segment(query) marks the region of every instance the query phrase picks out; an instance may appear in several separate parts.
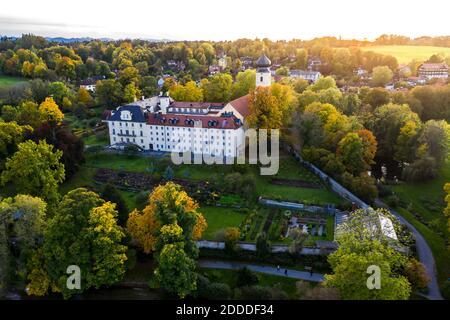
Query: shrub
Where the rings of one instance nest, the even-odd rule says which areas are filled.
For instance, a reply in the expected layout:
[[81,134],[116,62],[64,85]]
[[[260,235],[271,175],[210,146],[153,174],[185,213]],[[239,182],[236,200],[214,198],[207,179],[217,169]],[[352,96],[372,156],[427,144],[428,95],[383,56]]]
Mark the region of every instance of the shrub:
[[251,286],[258,284],[259,282],[257,275],[246,267],[243,268],[238,270],[237,273],[237,281],[236,286],[238,287]]
[[400,206],[401,201],[400,199],[397,195],[393,194],[386,199],[386,203],[391,207],[396,208]]

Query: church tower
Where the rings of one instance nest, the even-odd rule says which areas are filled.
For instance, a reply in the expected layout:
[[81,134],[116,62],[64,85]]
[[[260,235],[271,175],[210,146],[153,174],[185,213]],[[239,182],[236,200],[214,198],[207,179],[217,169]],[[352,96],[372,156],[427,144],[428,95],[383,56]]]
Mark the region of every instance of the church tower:
[[271,72],[270,70],[271,62],[268,57],[264,54],[256,60],[256,87],[261,86],[270,86],[271,84]]

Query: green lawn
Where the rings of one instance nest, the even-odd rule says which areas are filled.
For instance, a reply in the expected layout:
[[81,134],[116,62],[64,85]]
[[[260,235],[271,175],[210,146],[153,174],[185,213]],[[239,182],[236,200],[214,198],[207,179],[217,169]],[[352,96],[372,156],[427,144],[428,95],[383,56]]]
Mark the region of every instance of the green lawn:
[[92,146],[104,146],[109,145],[109,138],[106,131],[100,131],[102,132],[95,133],[83,138],[85,145]]
[[[318,178],[288,156],[282,156],[280,159],[281,164],[279,173],[274,176],[261,176],[258,168],[255,164],[251,169],[256,180],[256,190],[258,194],[269,198],[273,198],[291,201],[303,202],[311,204],[322,204],[332,203],[337,204],[342,201],[339,196],[326,188],[316,189],[287,186],[270,184],[270,180],[273,178],[293,179],[318,182]],[[163,166],[171,165],[174,170],[175,178],[194,180],[203,180],[212,181],[229,173],[232,172],[233,166],[229,165],[182,165],[176,166],[172,165],[169,155],[162,158],[153,158],[129,155],[109,154],[87,155],[87,165],[96,168],[106,168],[120,170],[125,170],[135,172],[147,172],[152,165],[157,166],[158,162],[163,161],[167,164]]]
[[441,225],[441,229],[446,230],[446,221],[443,215],[443,210],[445,206],[444,198],[445,194],[443,188],[446,183],[450,182],[450,159],[440,171],[437,178],[423,183],[406,183],[390,187],[406,204],[410,206],[413,211],[419,214],[428,222],[433,222]]
[[[405,208],[397,208],[398,212],[412,224],[413,224],[426,240],[432,250],[436,263],[439,279],[441,283],[449,277],[450,273],[450,254],[447,248],[445,238],[436,233],[438,231],[443,232],[446,238],[448,237],[447,224],[447,220],[442,213],[445,206],[444,198],[445,194],[443,187],[445,183],[450,182],[450,161],[447,161],[446,165],[442,168],[437,178],[428,182],[418,183],[406,183],[390,187],[401,199]],[[412,212],[420,216],[428,225],[422,224]]]
[[438,275],[439,282],[442,283],[449,277],[450,273],[450,254],[447,248],[445,240],[416,219],[412,213],[407,210],[403,208],[398,208],[397,211],[409,222],[418,230],[425,239],[430,247],[433,253],[435,259]]
[[0,88],[2,87],[6,87],[11,86],[18,83],[25,82],[27,81],[27,79],[19,77],[15,77],[3,75],[0,75]]
[[217,231],[230,227],[238,227],[245,218],[247,213],[241,213],[236,209],[230,208],[214,207],[202,206],[199,210],[203,215],[207,221],[208,225],[207,229],[203,232],[203,239],[210,240],[215,240],[215,236]]
[[372,51],[378,53],[389,55],[396,57],[399,63],[409,63],[412,59],[426,60],[434,54],[442,54],[445,56],[450,56],[450,48],[443,47],[427,46],[411,46],[389,45],[384,46],[374,46],[362,47],[361,49],[365,51]]

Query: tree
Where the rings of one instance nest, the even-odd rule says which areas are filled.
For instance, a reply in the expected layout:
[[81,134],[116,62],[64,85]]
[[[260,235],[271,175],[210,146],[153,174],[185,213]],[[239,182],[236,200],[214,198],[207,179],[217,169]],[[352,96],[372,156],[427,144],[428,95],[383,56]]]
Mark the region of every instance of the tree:
[[[44,241],[41,253],[37,252],[34,258],[34,267],[30,275],[28,288],[32,288],[29,293],[40,295],[45,295],[49,290],[61,292],[65,298],[84,291],[92,287],[98,288],[102,285],[111,285],[121,280],[125,272],[126,248],[121,243],[125,235],[121,228],[116,223],[117,212],[114,205],[109,202],[105,202],[95,193],[83,188],[79,188],[71,191],[63,197],[49,223],[44,235]],[[78,265],[82,271],[81,289],[69,290],[66,285],[67,280],[69,276],[66,271],[69,265]],[[45,278],[46,287],[41,283]]]
[[373,122],[373,132],[376,137],[378,143],[377,148],[377,157],[387,159],[391,159],[395,153],[396,146],[396,142],[400,133],[400,129],[410,121],[415,123],[420,126],[420,120],[417,114],[411,111],[411,109],[406,105],[398,105],[391,103],[380,107],[375,110]]
[[256,79],[256,71],[252,69],[249,69],[242,72],[239,72],[236,76],[236,80],[233,84],[233,90],[232,88],[233,93],[232,95],[233,99],[235,99],[244,96],[248,94],[253,90],[255,89]]
[[271,245],[267,238],[266,232],[262,232],[257,235],[256,240],[256,250],[258,257],[263,258],[267,257],[271,252]]
[[203,90],[204,100],[210,102],[227,102],[230,100],[232,93],[232,89],[233,81],[231,75],[223,73],[218,73],[208,79],[202,79],[201,86]]
[[164,175],[163,176],[165,180],[169,181],[173,179],[174,173],[173,168],[172,170],[171,166],[167,166],[164,172]]
[[[15,247],[18,251],[18,260],[16,270],[17,274],[25,276],[27,273],[27,263],[30,258],[34,250],[40,246],[40,242],[43,236],[46,225],[46,203],[39,198],[26,195],[17,195],[13,198],[7,198],[0,202],[0,219],[6,219],[6,221],[2,221],[2,227],[7,224],[11,227],[7,233],[3,228],[4,234],[0,235],[0,241],[4,241],[3,236],[10,238],[14,237],[17,239]],[[3,249],[7,250],[6,243],[0,245],[0,251]],[[4,253],[6,261],[9,254]]]
[[116,205],[110,202],[106,202],[102,205],[91,209],[89,216],[88,226],[86,232],[88,240],[89,238],[90,247],[93,263],[88,275],[88,285],[98,289],[103,285],[110,285],[119,282],[122,278],[126,270],[125,263],[127,259],[126,254],[127,247],[121,244],[125,236],[122,228],[117,225],[117,212],[115,208]]
[[18,144],[22,142],[25,138],[32,130],[32,128],[28,126],[21,126],[14,122],[4,122],[0,121],[0,169],[3,169],[6,158],[14,153],[17,149]]
[[444,199],[447,204],[446,208],[444,210],[444,215],[448,217],[448,228],[450,231],[450,183],[446,183],[444,187],[444,190],[446,193],[445,199]]
[[272,94],[270,87],[258,87],[251,93],[249,98],[250,104],[249,106],[250,114],[247,119],[248,125],[253,128],[264,129],[279,129],[282,127],[283,115],[281,108],[279,106],[277,99]]
[[405,269],[405,273],[407,278],[411,285],[413,290],[421,289],[427,287],[428,284],[431,280],[426,271],[426,269],[424,265],[420,262],[415,259],[410,259],[407,263]]
[[290,86],[277,83],[271,84],[271,93],[275,98],[277,102],[278,106],[282,113],[282,119],[284,124],[289,125],[292,120],[291,114],[295,109],[297,107],[298,103],[296,95],[294,91]]
[[365,162],[364,155],[364,147],[363,142],[360,136],[356,133],[351,132],[339,141],[338,146],[337,154],[341,157],[342,162],[346,167],[348,171],[355,175],[358,175],[371,167]]
[[237,277],[236,286],[239,287],[253,286],[258,284],[259,280],[256,274],[246,267],[242,268],[237,271]]
[[128,84],[133,83],[137,85],[139,78],[139,72],[135,67],[129,66],[119,72],[119,79],[118,79],[122,86],[126,87]]
[[172,293],[176,294],[181,298],[183,298],[190,293],[196,290],[197,286],[197,277],[195,272],[195,263],[193,259],[189,257],[183,249],[182,243],[178,243],[174,244],[168,244],[163,247],[158,257],[158,267],[155,269],[154,274],[156,284]]
[[199,87],[198,87],[194,81],[189,81],[184,85],[180,84],[176,84],[170,88],[169,93],[169,94],[174,100],[179,101],[187,101],[192,102],[203,101],[203,90]]
[[62,105],[63,101],[63,98],[65,98],[69,97],[70,93],[70,89],[62,82],[53,82],[48,85],[48,92],[49,96],[53,98],[56,104],[61,105]]
[[[357,210],[351,213],[349,219],[338,227],[336,240],[339,245],[338,249],[327,258],[334,273],[325,275],[325,286],[337,289],[342,299],[361,300],[373,299],[378,300],[405,300],[409,298],[411,287],[407,279],[398,273],[406,262],[405,257],[390,246],[379,225],[379,215],[385,214],[384,209],[376,210]],[[368,276],[367,271],[370,265],[379,266],[381,274],[381,289],[371,290],[366,286]]]
[[21,125],[28,125],[34,129],[41,125],[41,116],[40,116],[38,104],[33,101],[26,100],[28,101],[23,101],[17,108],[17,114],[16,118],[17,122]]
[[238,228],[234,227],[228,227],[230,228],[226,228],[224,236],[225,244],[225,248],[229,253],[233,253],[236,249],[237,243],[240,237],[240,232]]
[[384,86],[389,83],[392,79],[393,77],[393,73],[391,69],[387,66],[378,66],[374,68],[373,67],[372,78],[372,85],[375,86]]
[[404,162],[409,163],[413,162],[416,157],[416,148],[418,136],[420,129],[420,123],[412,121],[407,121],[404,126],[400,127],[400,132],[396,140],[396,145],[395,149],[394,159],[399,162],[404,163]]
[[314,92],[318,92],[324,90],[326,90],[332,88],[337,88],[335,79],[333,77],[327,76],[328,77],[323,77],[319,78],[316,82],[309,87],[307,88],[310,90]]
[[118,212],[118,224],[121,226],[125,226],[128,218],[128,211],[125,200],[122,195],[115,187],[112,183],[106,183],[103,187],[100,193],[101,198],[112,203],[116,204],[116,208]]
[[296,258],[299,255],[303,248],[304,244],[307,240],[309,236],[309,235],[298,228],[294,228],[296,229],[291,230],[289,234],[289,235],[292,239],[292,241],[288,249],[289,253]]
[[205,218],[197,210],[199,205],[184,191],[182,191],[181,187],[172,182],[168,182],[164,185],[160,185],[153,190],[148,199],[148,205],[140,213],[137,209],[130,213],[127,224],[128,231],[131,235],[143,249],[147,253],[154,251],[158,234],[163,225],[177,223],[182,228],[184,237],[188,247],[186,251],[194,250],[195,244],[194,240],[199,239],[207,226]]
[[58,185],[64,180],[65,176],[64,165],[59,162],[63,153],[57,150],[53,153],[53,146],[48,144],[44,141],[39,141],[38,145],[34,142],[29,140],[18,145],[18,151],[6,161],[5,169],[1,175],[1,181],[4,186],[8,182],[22,193],[40,197],[47,201],[54,203],[58,198]]
[[55,126],[60,124],[64,118],[64,115],[60,110],[58,106],[55,102],[52,97],[47,97],[44,102],[41,103],[39,107],[39,111],[42,123],[43,122],[48,122],[51,126]]
[[74,134],[66,126],[59,126],[53,129],[48,123],[44,123],[33,132],[32,139],[37,142],[40,140],[52,141],[55,148],[63,152],[61,161],[64,165],[65,173],[66,178],[73,176],[80,168],[85,161],[84,152],[84,143],[82,139]]
[[389,93],[386,89],[382,88],[372,88],[363,98],[363,102],[370,105],[373,109],[375,109],[390,102],[390,97]]
[[402,179],[412,182],[420,182],[436,178],[438,175],[438,165],[435,158],[429,156],[423,155],[419,159],[415,160],[412,164],[405,167],[402,172]]
[[450,125],[444,120],[436,121],[438,120],[428,120],[424,125],[420,134],[418,138],[418,142],[422,145],[426,145],[427,150],[427,154],[435,159],[439,167],[444,164],[448,154],[449,145],[450,137]]
[[79,88],[78,92],[77,93],[77,98],[78,102],[83,104],[88,107],[92,105],[93,101],[93,99],[88,90],[84,88]]
[[120,82],[113,79],[108,79],[106,80],[97,81],[96,88],[96,93],[99,104],[106,108],[116,108],[122,101],[123,88]]
[[127,84],[124,89],[123,98],[124,102],[129,103],[133,102],[134,101],[141,95],[140,91],[136,86],[134,82],[130,82],[132,83]]

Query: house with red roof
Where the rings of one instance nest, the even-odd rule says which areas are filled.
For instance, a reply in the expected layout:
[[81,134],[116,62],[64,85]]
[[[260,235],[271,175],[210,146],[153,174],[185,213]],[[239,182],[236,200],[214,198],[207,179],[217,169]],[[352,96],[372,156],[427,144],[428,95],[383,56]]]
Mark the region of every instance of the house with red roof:
[[449,70],[449,66],[445,63],[424,63],[419,67],[418,72],[419,77],[424,78],[429,80],[435,78],[444,78],[444,79],[448,78]]

